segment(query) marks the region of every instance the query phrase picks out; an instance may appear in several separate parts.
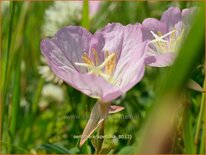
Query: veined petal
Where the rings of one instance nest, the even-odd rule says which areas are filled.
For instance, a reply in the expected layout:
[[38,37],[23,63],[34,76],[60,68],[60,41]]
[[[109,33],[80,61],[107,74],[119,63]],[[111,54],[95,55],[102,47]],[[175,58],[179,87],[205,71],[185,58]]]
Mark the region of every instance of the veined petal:
[[103,98],[104,92],[107,92],[107,90],[112,89],[113,89],[113,86],[111,85],[106,81],[103,78],[95,76],[96,75],[91,74],[75,72],[70,71],[69,68],[62,66],[64,67],[59,67],[57,71],[55,70],[53,70],[55,73],[60,70],[62,72],[58,72],[58,76],[70,85],[72,86],[83,93],[91,97],[96,98],[98,99]]
[[[144,55],[141,59],[134,61],[130,60],[132,61],[129,63],[123,64],[122,72],[121,70],[119,73],[117,86],[112,89],[111,89],[104,93],[103,98],[104,101],[110,101],[114,99],[115,99],[121,95],[126,92],[139,82],[143,77],[145,69],[145,65],[144,63],[145,59]],[[146,49],[146,46],[145,46],[143,50]],[[135,55],[131,56],[134,57],[135,57]]]
[[105,44],[105,39],[101,33],[95,33],[92,38],[90,43],[89,54],[90,58],[94,61],[95,61],[94,55],[92,50],[94,50],[98,53],[99,63],[101,64],[104,60],[105,56],[103,51],[102,53],[103,48]]
[[41,45],[40,45],[42,53],[45,57],[48,62],[50,63],[52,60],[52,63],[56,64],[58,66],[66,66],[72,70],[76,70],[75,66],[71,60],[66,57],[64,53],[52,40],[53,39],[45,39],[41,41]]
[[156,19],[152,18],[148,18],[144,20],[142,24],[143,26],[142,25],[143,40],[150,40],[154,39],[154,38],[150,31],[154,32],[156,35],[158,32],[162,32],[160,33],[165,34],[167,32],[167,28],[166,24]]
[[123,35],[121,40],[122,44],[121,54],[118,60],[116,67],[116,69],[113,76],[114,80],[114,85],[116,86],[112,89],[105,92],[104,91],[103,100],[106,101],[112,100],[118,97],[123,93],[127,91],[141,80],[144,74],[144,57],[146,52],[147,42],[143,42],[142,37],[141,26],[139,25],[128,25],[124,27],[123,28]]
[[107,50],[109,53],[110,54],[114,52],[116,53],[117,59],[118,59],[121,53],[123,44],[124,30],[124,26],[118,23],[111,23],[113,24],[108,24],[101,30],[96,32],[95,35],[96,36],[101,34],[104,39],[104,45],[102,51],[105,57]]
[[182,13],[180,9],[176,7],[171,7],[169,8],[162,14],[161,19],[160,21],[167,24],[167,27],[168,31],[177,23],[182,20]]
[[85,94],[95,98],[99,97],[100,99],[103,95],[103,92],[105,92],[109,89],[111,89],[114,87],[100,77],[98,77],[94,75],[85,73],[85,74],[78,72],[79,71],[74,68],[76,67],[64,54],[56,45],[51,39],[46,39],[41,42],[41,49],[43,54],[46,58],[49,65],[52,70],[58,77],[66,82],[73,87]]
[[[82,54],[84,53],[88,53],[89,51],[89,46],[92,36],[92,34],[83,28],[82,27],[74,26],[68,26],[70,27],[66,27],[58,31],[55,36],[52,40],[59,48],[63,52],[64,56],[65,57],[73,62],[82,62]],[[79,71],[84,72],[85,72],[85,68],[83,68],[77,67]]]
[[121,55],[119,59],[117,64],[117,68],[114,74],[114,77],[117,77],[122,74],[125,73],[126,70],[130,70],[130,68],[127,68],[129,64],[130,64],[133,62],[138,62],[144,55],[146,50],[145,48],[147,44],[146,42],[143,42],[142,38],[142,34],[140,25],[129,25],[125,27],[124,31],[124,35],[122,41],[122,42],[124,45],[123,47],[122,45]]

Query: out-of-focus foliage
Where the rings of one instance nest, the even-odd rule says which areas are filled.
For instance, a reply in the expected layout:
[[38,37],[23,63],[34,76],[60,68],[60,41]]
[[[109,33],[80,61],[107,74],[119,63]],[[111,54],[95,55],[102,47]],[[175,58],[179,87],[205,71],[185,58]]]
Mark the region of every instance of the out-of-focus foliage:
[[[72,3],[63,5],[55,4],[58,2],[33,2],[3,2],[1,8],[2,13],[1,38],[1,77],[0,86],[2,94],[2,134],[1,145],[2,153],[88,153],[94,153],[93,139],[88,140],[81,149],[78,147],[80,139],[78,137],[82,132],[88,119],[91,109],[96,101],[86,96],[64,83],[60,86],[52,81],[46,81],[39,73],[39,67],[46,64],[41,60],[40,42],[48,33],[46,27],[50,26],[56,28],[60,28],[67,25],[86,25],[92,33],[103,27],[110,22],[119,22],[123,24],[127,24],[141,22],[148,17],[160,18],[161,14],[170,6],[176,6],[181,8],[181,9],[198,5],[198,2],[158,2],[154,1],[134,2],[101,2],[98,10],[93,17],[89,17],[89,22],[86,7],[83,15],[86,19],[81,18],[81,7]],[[132,153],[139,142],[136,134],[141,134],[141,130],[145,122],[146,118],[151,111],[150,109],[156,96],[157,92],[165,78],[164,74],[170,71],[170,68],[155,68],[147,67],[145,75],[142,81],[121,97],[113,102],[114,104],[124,106],[125,110],[119,113],[110,115],[105,123],[105,135],[114,136],[105,139],[101,153],[116,153],[123,154]],[[171,139],[171,143],[167,153],[204,153],[205,147],[203,122],[205,118],[201,117],[198,137],[195,142],[195,136],[197,129],[201,104],[202,93],[186,90],[186,97],[188,102],[176,108],[183,108],[184,112],[177,116],[178,124]],[[191,78],[203,86],[204,76],[204,57],[201,57],[191,72]],[[68,19],[61,18],[61,14],[68,14]],[[52,30],[48,30],[51,36],[56,29]],[[69,11],[74,11],[70,15]],[[72,10],[68,8],[77,8]],[[200,50],[204,50],[204,46]]]

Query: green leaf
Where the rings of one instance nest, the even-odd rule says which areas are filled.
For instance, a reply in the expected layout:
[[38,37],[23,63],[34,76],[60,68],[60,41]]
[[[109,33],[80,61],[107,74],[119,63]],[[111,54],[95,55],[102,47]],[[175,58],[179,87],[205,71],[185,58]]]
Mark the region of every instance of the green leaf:
[[69,151],[71,154],[75,154],[80,152],[80,149],[78,147],[74,147],[74,148],[69,149]]
[[192,131],[192,121],[191,114],[188,112],[187,111],[186,118],[187,120],[184,121],[184,132],[185,130],[184,135],[184,139],[185,149],[184,153],[188,154],[195,153],[194,146],[194,137]]
[[86,141],[86,142],[82,147],[81,154],[91,154],[92,152],[91,147],[92,146],[88,145],[88,141]]
[[56,144],[44,144],[40,146],[40,148],[44,148],[45,149],[50,153],[55,153],[64,154],[68,154],[73,153],[71,151],[62,146],[60,146]]
[[100,152],[98,153],[101,154],[107,154],[111,152],[114,148],[110,147],[106,147],[108,148],[102,148]]
[[132,146],[125,146],[127,147],[123,147],[117,154],[130,154],[134,153],[134,147]]

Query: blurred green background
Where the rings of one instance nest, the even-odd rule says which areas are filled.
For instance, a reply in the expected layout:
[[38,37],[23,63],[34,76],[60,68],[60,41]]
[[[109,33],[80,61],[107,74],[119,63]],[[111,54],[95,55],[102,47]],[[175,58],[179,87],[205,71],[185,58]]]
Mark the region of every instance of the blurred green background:
[[[73,135],[81,135],[93,106],[96,101],[82,94],[65,83],[59,84],[50,72],[46,64],[41,55],[40,48],[40,40],[48,36],[53,36],[58,29],[68,25],[81,25],[93,32],[103,27],[108,23],[113,22],[119,22],[123,24],[127,24],[141,22],[148,17],[154,17],[159,19],[162,13],[170,6],[175,6],[181,9],[200,5],[196,2],[158,2],[154,1],[132,2],[113,2],[107,1],[99,2],[97,9],[91,13],[91,9],[94,4],[86,2],[58,1],[54,2],[17,2],[1,1],[1,79],[0,83],[1,89],[1,121],[1,153],[78,153],[85,154],[94,153],[94,148],[92,144],[92,140],[88,140],[81,149],[78,146],[80,140]],[[113,102],[114,104],[124,106],[125,110],[109,116],[105,124],[105,135],[131,135],[132,139],[124,138],[109,138],[104,140],[103,149],[101,153],[118,153],[120,154],[135,153],[137,147],[146,148],[139,145],[145,145],[140,137],[144,136],[143,132],[148,130],[142,127],[148,122],[148,117],[153,117],[153,110],[157,104],[161,99],[161,93],[157,90],[164,90],[171,87],[167,85],[177,85],[182,87],[187,79],[191,78],[203,87],[204,79],[204,32],[204,21],[201,21],[201,16],[194,26],[195,33],[191,32],[190,39],[187,40],[187,44],[183,46],[182,53],[173,68],[155,68],[147,67],[145,75],[142,81],[125,94]],[[184,97],[184,102],[174,105],[178,110],[174,118],[178,121],[165,142],[164,153],[205,153],[205,129],[203,128],[205,119],[204,102],[204,93],[194,91],[187,89],[181,89],[181,93]],[[176,77],[178,83],[172,83]],[[153,133],[153,125],[149,131]],[[185,68],[180,62],[185,62]],[[163,118],[171,114],[167,113]],[[184,73],[183,69],[187,69]],[[190,59],[193,57],[197,59]]]

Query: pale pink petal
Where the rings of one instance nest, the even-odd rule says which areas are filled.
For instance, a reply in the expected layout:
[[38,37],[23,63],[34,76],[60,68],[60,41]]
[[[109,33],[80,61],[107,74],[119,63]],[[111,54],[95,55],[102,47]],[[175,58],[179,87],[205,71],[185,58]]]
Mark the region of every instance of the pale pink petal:
[[105,55],[106,52],[113,53],[114,51],[117,55],[117,59],[118,59],[121,53],[123,44],[124,30],[124,26],[118,23],[111,23],[113,24],[108,24],[101,30],[96,32],[95,35],[102,35],[104,39],[104,46],[102,50],[103,54]]
[[151,32],[152,30],[156,35],[158,32],[162,32],[160,33],[165,34],[167,32],[167,28],[166,24],[156,19],[152,18],[147,18],[143,21],[142,26],[143,36],[143,40],[150,40],[154,39],[154,37]]
[[119,106],[111,105],[109,108],[109,114],[111,114],[119,112],[125,109],[123,106]]
[[[82,56],[84,52],[88,53],[89,51],[89,46],[92,36],[92,34],[83,28],[82,27],[74,26],[68,26],[70,27],[66,27],[60,30],[56,33],[55,37],[52,38],[52,40],[56,45],[62,51],[64,55],[61,57],[66,57],[67,59],[72,61],[73,63],[78,62],[82,62]],[[84,72],[86,71],[85,68],[81,68],[77,66],[75,67],[78,68],[79,71]]]
[[145,61],[145,65],[146,64],[150,66],[157,67],[166,67],[172,65],[172,63],[173,63],[176,56],[176,53],[170,52],[171,53],[167,53],[159,55],[150,56],[146,57]]
[[46,58],[49,65],[52,70],[58,77],[66,82],[78,90],[89,96],[94,97],[98,96],[99,97],[103,97],[103,92],[106,92],[109,88],[110,90],[114,87],[100,77],[98,77],[94,75],[85,73],[85,74],[79,72],[75,69],[75,65],[63,54],[65,53],[61,51],[51,39],[46,39],[41,42],[41,49]]
[[160,21],[167,24],[167,29],[169,30],[174,27],[175,24],[182,20],[182,13],[180,9],[176,7],[171,7],[169,8],[162,14],[161,19]]
[[[119,57],[113,77],[114,77],[115,84],[115,88],[106,92],[105,93],[103,99],[107,101],[116,98],[121,94],[126,92],[127,91],[137,83],[141,80],[144,74],[144,67],[145,69],[144,62],[145,56],[147,44],[149,44],[147,42],[143,42],[142,37],[141,25],[131,25],[123,26],[119,24],[111,24],[103,30],[107,32],[107,34],[114,29],[119,32],[111,38],[106,38],[105,41],[105,47],[103,48],[110,48],[115,47],[115,43],[116,45],[121,45],[122,46],[117,46],[120,53]],[[109,43],[114,41],[113,37],[114,38],[118,38],[115,41],[114,45],[112,44],[110,45]]]
[[191,79],[189,79],[189,81],[187,85],[187,87],[193,90],[200,92],[204,92],[204,89],[195,81]]

